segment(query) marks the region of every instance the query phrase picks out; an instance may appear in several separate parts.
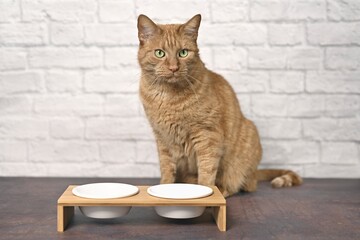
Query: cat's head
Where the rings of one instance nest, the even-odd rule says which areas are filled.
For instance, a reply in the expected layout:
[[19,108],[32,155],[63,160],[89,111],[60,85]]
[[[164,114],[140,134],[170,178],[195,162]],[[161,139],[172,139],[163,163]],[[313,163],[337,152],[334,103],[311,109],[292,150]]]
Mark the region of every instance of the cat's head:
[[151,19],[144,15],[140,15],[138,18],[138,37],[140,42],[138,55],[139,63],[144,73],[155,78],[159,81],[164,81],[168,83],[174,83],[188,79],[192,72],[196,71],[196,67],[200,61],[199,56],[197,42],[198,31],[201,20],[201,16],[199,13],[184,24],[169,24],[165,25],[155,24]]

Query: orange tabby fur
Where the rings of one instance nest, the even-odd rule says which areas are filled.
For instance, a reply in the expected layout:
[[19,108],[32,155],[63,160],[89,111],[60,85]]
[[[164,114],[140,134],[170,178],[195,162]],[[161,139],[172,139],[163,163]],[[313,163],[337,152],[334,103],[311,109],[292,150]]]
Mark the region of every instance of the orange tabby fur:
[[[161,178],[161,183],[185,182],[206,185],[217,185],[225,197],[235,194],[240,190],[249,191],[256,191],[257,179],[266,180],[271,180],[274,187],[288,186],[301,184],[301,178],[293,172],[284,170],[257,170],[262,154],[259,136],[255,125],[243,116],[236,96],[232,88],[223,77],[207,69],[199,57],[199,50],[196,42],[201,16],[197,15],[184,24],[157,25],[144,15],[140,15],[138,19],[138,35],[140,43],[138,57],[142,72],[140,84],[140,96],[147,116],[155,134],[160,162]],[[163,58],[156,57],[154,53],[158,48],[166,52]],[[188,50],[188,56],[180,57],[179,52],[183,49]]]

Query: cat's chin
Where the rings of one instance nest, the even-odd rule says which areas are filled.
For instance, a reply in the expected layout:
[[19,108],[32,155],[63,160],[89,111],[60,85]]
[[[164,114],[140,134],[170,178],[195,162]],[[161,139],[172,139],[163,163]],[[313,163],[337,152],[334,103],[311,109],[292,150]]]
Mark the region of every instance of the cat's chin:
[[170,77],[166,77],[165,76],[164,81],[171,84],[177,83],[181,81],[181,78],[177,76],[172,76]]
[[180,80],[176,77],[170,77],[172,78],[168,78],[167,77],[166,82],[171,83],[175,83],[179,81]]

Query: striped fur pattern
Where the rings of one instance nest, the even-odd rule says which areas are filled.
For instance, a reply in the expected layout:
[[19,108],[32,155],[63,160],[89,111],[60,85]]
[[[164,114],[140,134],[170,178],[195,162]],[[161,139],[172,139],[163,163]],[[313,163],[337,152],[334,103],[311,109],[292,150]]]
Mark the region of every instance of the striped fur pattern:
[[[243,116],[236,96],[232,88],[223,77],[207,69],[201,60],[199,54],[199,50],[196,42],[201,19],[200,15],[195,16],[184,24],[157,25],[150,19],[144,15],[140,15],[138,19],[138,31],[139,43],[138,59],[141,67],[140,96],[147,116],[155,135],[159,155],[161,175],[161,183],[170,183],[179,182],[194,183],[211,186],[216,184],[226,197],[236,193],[240,190],[255,192],[258,178],[269,180],[266,176],[268,172],[274,179],[273,186],[279,187],[301,184],[301,178],[291,171],[277,170],[270,172],[258,171],[257,167],[261,159],[262,153],[259,135],[255,125]],[[156,50],[162,50],[164,54],[161,58],[155,54]],[[178,54],[185,49],[187,54],[184,58]]]

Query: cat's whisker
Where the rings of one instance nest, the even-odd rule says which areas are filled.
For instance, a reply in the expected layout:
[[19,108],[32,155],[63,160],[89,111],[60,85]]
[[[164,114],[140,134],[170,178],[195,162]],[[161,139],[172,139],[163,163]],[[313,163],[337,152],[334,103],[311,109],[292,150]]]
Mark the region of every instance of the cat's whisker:
[[137,77],[135,78],[129,82],[126,86],[128,88],[132,86],[132,85],[136,83],[137,85],[139,83],[139,79],[138,81],[139,76],[141,76],[141,72],[137,72],[139,73],[133,74]]
[[151,88],[158,82],[159,78],[159,77],[156,76],[151,83],[149,87],[150,88]]
[[201,84],[205,85],[207,84],[198,79],[192,76],[187,74],[188,77],[190,77],[197,82],[201,83]]
[[197,94],[192,83],[191,82],[186,76],[185,79],[188,83],[190,87],[194,93],[197,100],[199,103],[199,99]]

